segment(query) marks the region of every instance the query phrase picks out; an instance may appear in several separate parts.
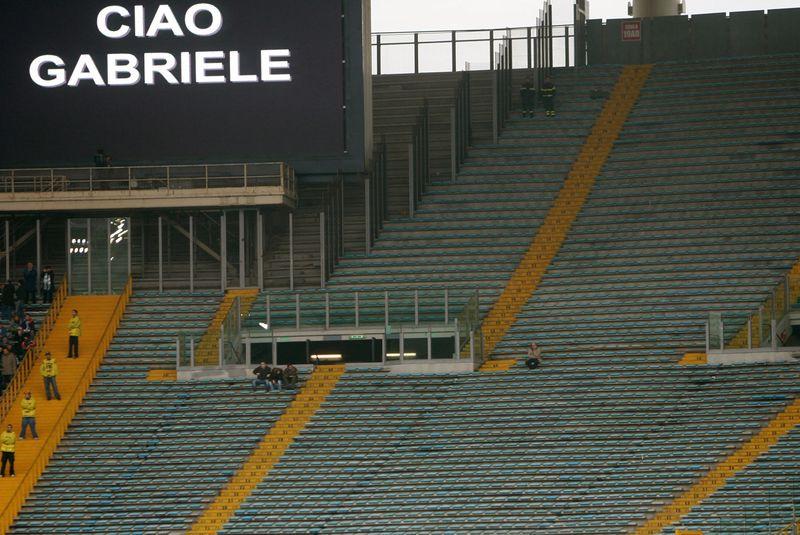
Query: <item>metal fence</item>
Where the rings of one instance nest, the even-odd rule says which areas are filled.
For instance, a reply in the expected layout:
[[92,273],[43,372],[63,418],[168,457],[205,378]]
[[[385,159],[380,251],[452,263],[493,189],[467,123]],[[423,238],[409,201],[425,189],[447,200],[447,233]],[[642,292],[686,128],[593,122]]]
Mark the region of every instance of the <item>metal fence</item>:
[[404,32],[385,32],[372,34],[373,75],[390,74],[444,72],[454,72],[465,70],[468,64],[470,70],[493,70],[495,55],[504,39],[510,39],[513,54],[510,60],[513,69],[532,69],[542,64],[546,50],[551,65],[555,67],[575,66],[575,35],[574,24],[552,25],[552,16],[541,13],[539,22],[533,26],[487,29]]
[[264,163],[146,166],[113,167],[53,168],[18,169],[0,169],[0,193],[49,193],[73,191],[89,192],[102,191],[171,190],[279,186],[285,189],[287,195],[294,198],[296,190],[294,168],[282,162]]

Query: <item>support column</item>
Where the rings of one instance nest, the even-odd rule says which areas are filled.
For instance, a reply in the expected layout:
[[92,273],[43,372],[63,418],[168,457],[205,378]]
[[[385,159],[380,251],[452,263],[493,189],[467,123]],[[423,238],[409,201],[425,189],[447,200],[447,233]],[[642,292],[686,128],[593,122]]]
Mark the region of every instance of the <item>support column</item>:
[[409,217],[413,218],[415,208],[414,204],[415,194],[415,174],[414,147],[414,143],[409,143],[408,146],[408,200],[409,204],[408,209],[409,213]]
[[371,208],[370,185],[370,180],[368,177],[364,182],[365,187],[364,192],[365,220],[365,253],[368,257],[371,253],[371,227],[372,223],[371,218]]
[[108,295],[112,294],[111,275],[112,277],[111,256],[111,225],[110,218],[106,218],[106,236],[105,240],[106,250],[106,259],[107,293]]
[[41,221],[37,217],[36,224],[35,236],[36,242],[36,267],[37,273],[41,278],[42,268],[42,246],[41,225]]
[[88,251],[87,256],[87,283],[88,293],[91,294],[93,290],[92,283],[92,248],[93,250],[92,236],[91,219],[87,218],[85,220],[86,225],[87,241],[87,247]]
[[189,286],[190,292],[194,292],[194,251],[195,247],[194,230],[194,219],[193,215],[189,215]]
[[289,212],[288,216],[289,228],[289,273],[290,289],[294,291],[294,234],[293,213]]
[[68,285],[71,289],[73,280],[72,277],[72,239],[71,226],[72,220],[68,218],[66,226],[67,240],[66,239],[67,247],[66,253],[67,263],[67,275]]
[[325,212],[320,212],[319,217],[320,255],[320,288],[325,288],[326,278],[326,253],[325,248],[326,244],[325,235]]
[[257,278],[257,283],[260,290],[264,289],[264,229],[264,220],[261,208],[258,208],[256,214],[257,233],[256,240],[257,269],[258,273]]
[[10,224],[9,220],[4,221],[5,260],[6,280],[12,280],[11,266],[10,253],[11,255],[10,242]]
[[159,216],[157,221],[158,233],[158,283],[159,293],[163,293],[163,231],[162,229],[163,225],[162,218],[163,217]]
[[222,292],[226,291],[227,287],[227,243],[226,220],[226,215],[224,211],[220,214],[220,253],[221,275],[220,283]]
[[[133,233],[132,222],[132,218],[128,217],[126,221],[128,231],[127,238],[127,278],[132,277],[132,239]],[[145,256],[143,251],[142,258],[142,262],[144,263]]]
[[246,285],[245,244],[245,215],[244,210],[240,208],[238,213],[239,223],[238,248],[239,256],[239,287],[243,289]]

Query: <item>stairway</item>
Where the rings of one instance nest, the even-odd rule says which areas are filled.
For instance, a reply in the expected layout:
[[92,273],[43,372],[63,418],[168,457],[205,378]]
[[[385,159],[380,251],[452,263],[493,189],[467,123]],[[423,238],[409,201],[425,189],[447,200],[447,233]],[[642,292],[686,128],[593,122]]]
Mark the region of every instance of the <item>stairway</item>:
[[218,309],[209,326],[199,342],[195,355],[195,364],[198,366],[211,366],[216,365],[219,361],[219,340],[223,323],[233,305],[236,298],[240,299],[240,312],[241,316],[245,316],[249,311],[258,296],[259,290],[253,288],[249,289],[238,289],[228,290],[220,304]]
[[222,491],[198,519],[188,533],[192,535],[205,535],[216,534],[249,496],[259,483],[263,480],[307,424],[333,389],[344,371],[344,366],[317,366],[304,387],[274,426],[268,430],[263,439]]
[[[56,321],[54,328],[45,342],[44,353],[49,352],[54,356],[59,368],[57,384],[61,396],[60,400],[46,400],[42,378],[39,372],[39,362],[35,363],[31,374],[21,389],[19,397],[1,425],[3,429],[10,423],[13,427],[18,434],[21,420],[20,400],[29,390],[36,401],[36,423],[39,439],[16,440],[16,478],[0,478],[0,510],[5,512],[0,518],[0,533],[5,533],[47,464],[77,409],[101,361],[127,302],[127,295],[119,296],[74,296],[67,298]],[[68,340],[68,323],[73,309],[78,310],[82,325],[82,334],[80,338],[79,359],[66,359]]]
[[800,398],[797,398],[750,439],[696,482],[687,490],[675,498],[635,531],[635,535],[658,535],[668,526],[678,521],[697,505],[723,487],[727,480],[743,470],[778,442],[780,438],[787,434],[800,423]]
[[613,145],[638,97],[650,71],[650,66],[626,66],[619,78],[557,197],[532,243],[509,280],[505,288],[484,321],[483,330],[487,355],[490,354],[516,320],[517,315],[534,292],[551,262],[558,252],[569,230],[579,213],[612,149]]

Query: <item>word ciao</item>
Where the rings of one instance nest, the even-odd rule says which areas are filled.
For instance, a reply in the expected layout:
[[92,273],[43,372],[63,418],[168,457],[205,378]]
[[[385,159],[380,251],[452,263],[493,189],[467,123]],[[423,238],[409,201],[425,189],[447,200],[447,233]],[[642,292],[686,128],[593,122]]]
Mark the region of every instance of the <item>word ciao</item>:
[[[287,49],[271,49],[258,52],[258,72],[243,73],[240,52],[219,50],[172,53],[154,51],[138,55],[123,53],[109,53],[99,62],[90,54],[81,54],[73,65],[68,66],[63,58],[55,54],[45,54],[37,57],[30,63],[29,72],[32,81],[42,88],[77,87],[83,82],[101,86],[131,86],[139,84],[154,85],[158,82],[174,85],[274,82],[291,82],[292,78],[289,72],[291,52]],[[150,18],[142,5],[133,6],[133,12],[119,4],[105,7],[97,14],[96,23],[99,33],[110,39],[121,39],[131,36],[146,39],[166,34],[176,37],[185,37],[187,33],[199,37],[209,37],[219,33],[223,26],[223,15],[215,5],[200,2],[188,8],[181,18],[167,5],[159,5]]]

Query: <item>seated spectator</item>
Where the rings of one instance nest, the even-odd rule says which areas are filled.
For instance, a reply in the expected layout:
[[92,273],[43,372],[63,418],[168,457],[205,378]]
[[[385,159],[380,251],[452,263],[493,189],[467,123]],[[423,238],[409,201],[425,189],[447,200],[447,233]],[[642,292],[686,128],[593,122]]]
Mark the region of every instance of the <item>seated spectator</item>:
[[293,389],[297,387],[298,379],[298,370],[293,364],[289,363],[286,367],[283,373],[285,384],[287,388]]
[[274,391],[280,391],[282,387],[283,383],[283,372],[280,368],[276,367],[271,370],[269,376],[270,388]]
[[541,364],[542,360],[541,351],[535,342],[532,342],[529,347],[527,351],[527,358],[525,362],[526,366],[531,370],[538,368]]
[[21,326],[24,331],[35,335],[36,331],[35,321],[30,314],[26,313],[22,321]]
[[268,366],[266,362],[262,362],[258,367],[253,370],[253,374],[256,375],[256,379],[254,379],[252,383],[253,387],[253,391],[257,390],[258,386],[263,386],[268,393],[270,391],[269,378],[271,371],[270,367]]

